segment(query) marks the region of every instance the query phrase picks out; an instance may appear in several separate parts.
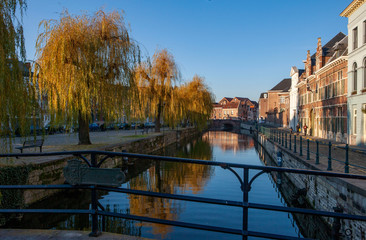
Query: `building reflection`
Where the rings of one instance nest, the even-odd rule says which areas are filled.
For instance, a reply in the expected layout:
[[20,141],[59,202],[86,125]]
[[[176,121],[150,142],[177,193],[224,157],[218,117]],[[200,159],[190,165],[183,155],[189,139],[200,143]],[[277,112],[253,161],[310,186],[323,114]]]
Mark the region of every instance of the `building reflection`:
[[232,133],[234,132],[218,131],[211,131],[205,133],[202,138],[206,140],[213,146],[221,147],[222,151],[233,151],[235,154],[237,151],[246,150],[254,147],[254,142],[250,136],[242,134]]

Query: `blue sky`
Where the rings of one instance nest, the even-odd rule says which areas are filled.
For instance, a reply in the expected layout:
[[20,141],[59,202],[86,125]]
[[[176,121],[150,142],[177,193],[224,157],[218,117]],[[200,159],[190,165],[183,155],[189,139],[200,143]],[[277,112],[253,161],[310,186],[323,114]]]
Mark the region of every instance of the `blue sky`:
[[58,19],[63,9],[67,9],[72,14],[79,14],[85,11],[92,13],[101,8],[106,11],[123,10],[126,22],[130,25],[131,36],[141,44],[145,54],[152,56],[156,49],[166,48],[173,54],[185,81],[190,81],[195,74],[205,77],[207,83],[215,95],[217,101],[224,97],[247,97],[257,101],[261,92],[269,90],[284,78],[288,78],[291,66],[304,67],[303,61],[306,57],[306,53],[308,49],[314,54],[318,37],[322,38],[323,45],[339,32],[347,33],[347,19],[339,16],[352,0],[264,0],[260,1],[230,0],[113,0],[108,1],[96,0],[28,0],[28,7],[23,19],[27,55],[27,59],[34,60],[34,48],[38,33],[38,26],[40,21],[46,19]]

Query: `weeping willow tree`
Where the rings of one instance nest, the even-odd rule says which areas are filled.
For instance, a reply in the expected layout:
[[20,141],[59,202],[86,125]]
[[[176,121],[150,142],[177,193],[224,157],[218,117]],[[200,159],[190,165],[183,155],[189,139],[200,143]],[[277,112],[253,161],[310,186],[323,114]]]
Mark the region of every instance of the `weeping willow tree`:
[[156,51],[152,58],[152,62],[150,64],[148,61],[140,63],[137,67],[135,73],[135,77],[136,91],[134,95],[135,102],[138,104],[133,106],[137,114],[144,118],[148,116],[155,118],[155,131],[160,133],[161,119],[167,121],[172,114],[171,110],[175,100],[173,88],[175,88],[180,76],[178,69],[173,56],[165,49],[160,51]]
[[125,106],[131,79],[133,79],[133,69],[139,55],[139,49],[130,37],[121,13],[114,11],[108,14],[101,10],[90,16],[85,14],[75,16],[71,15],[66,11],[62,13],[59,20],[41,21],[40,28],[44,31],[38,36],[36,47],[37,64],[34,65],[35,71],[33,81],[40,95],[48,98],[48,113],[53,123],[65,123],[69,126],[79,124],[79,144],[90,144],[89,129],[88,125],[92,115],[109,120],[121,118],[124,114],[123,110]]
[[188,83],[184,84],[177,89],[177,93],[179,100],[177,106],[175,106],[177,118],[183,120],[187,120],[194,124],[200,128],[206,126],[208,120],[211,114],[214,100],[214,96],[213,95],[204,81],[204,78],[197,75],[195,75],[192,80]]
[[29,120],[33,114],[33,96],[32,89],[28,81],[29,73],[24,64],[25,58],[25,51],[23,31],[21,19],[26,7],[25,1],[21,0],[0,0],[0,107],[0,139],[2,151],[11,151],[12,137],[17,130],[24,135],[29,129]]

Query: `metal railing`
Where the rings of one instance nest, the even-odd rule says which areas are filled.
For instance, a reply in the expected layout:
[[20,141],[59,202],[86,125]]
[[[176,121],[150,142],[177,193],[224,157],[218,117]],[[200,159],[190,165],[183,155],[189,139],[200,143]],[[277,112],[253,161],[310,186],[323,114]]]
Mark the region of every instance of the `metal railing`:
[[[350,148],[348,144],[345,144],[345,147],[338,146],[336,147],[340,149],[344,149],[344,156],[342,159],[336,158],[332,156],[332,149],[334,145],[331,141],[327,141],[313,140],[297,134],[295,133],[291,133],[287,130],[283,130],[275,128],[260,127],[258,131],[263,134],[269,139],[293,151],[293,153],[299,153],[299,156],[304,156],[304,150],[306,155],[306,160],[311,160],[311,154],[317,166],[320,162],[320,157],[327,158],[327,171],[333,171],[332,160],[338,162],[344,165],[344,172],[349,173],[350,166],[361,171],[366,173],[366,166],[363,166],[349,162],[349,154]],[[327,150],[327,154],[321,153],[318,146],[326,146]]]
[[[99,185],[83,185],[73,186],[68,184],[56,185],[0,185],[0,190],[15,189],[91,189],[91,209],[0,209],[0,214],[13,213],[84,214],[91,215],[91,231],[90,236],[97,236],[101,234],[98,223],[98,216],[107,216],[139,221],[162,224],[181,227],[195,229],[239,235],[245,240],[249,236],[273,239],[299,239],[298,237],[294,237],[264,232],[250,231],[247,224],[250,220],[248,210],[255,209],[292,213],[305,214],[327,217],[338,219],[347,219],[361,221],[366,221],[366,216],[341,213],[300,208],[288,207],[265,204],[261,204],[249,202],[249,193],[252,187],[252,183],[261,175],[265,173],[277,172],[318,176],[366,180],[366,176],[328,172],[265,166],[256,166],[243,164],[219,162],[171,157],[149,155],[100,151],[72,151],[68,152],[37,153],[17,154],[0,154],[0,157],[42,157],[60,155],[72,155],[82,160],[91,168],[99,168],[108,158],[115,157],[145,159],[157,161],[178,162],[183,163],[207,165],[220,167],[226,169],[234,174],[240,183],[243,194],[242,201],[237,201],[190,196],[186,196],[181,194],[173,194],[136,190],[124,188],[97,186]],[[140,195],[203,203],[237,207],[242,209],[242,228],[240,229],[222,227],[200,224],[147,217],[106,211],[97,198],[99,190],[104,191],[111,191],[120,193]],[[254,170],[258,172],[249,180],[249,172]],[[243,174],[243,179],[238,173],[235,169],[239,169]]]

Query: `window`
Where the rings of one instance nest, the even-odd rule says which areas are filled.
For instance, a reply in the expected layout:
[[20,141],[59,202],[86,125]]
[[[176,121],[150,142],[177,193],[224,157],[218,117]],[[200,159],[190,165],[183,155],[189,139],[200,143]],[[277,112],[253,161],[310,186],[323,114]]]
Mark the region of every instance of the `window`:
[[364,70],[363,79],[363,88],[366,88],[366,58],[364,58],[363,65],[363,72]]
[[353,49],[356,49],[358,46],[358,31],[357,27],[353,29],[353,36],[352,34],[353,38]]
[[353,90],[356,91],[357,91],[357,63],[354,63],[353,66]]
[[366,19],[363,23],[363,43],[366,43]]
[[343,78],[342,74],[342,70],[338,72],[338,80],[341,80]]
[[357,134],[357,110],[355,106],[353,110],[352,125],[352,132],[353,134]]
[[280,103],[285,103],[285,98],[286,97],[282,96],[280,98]]

